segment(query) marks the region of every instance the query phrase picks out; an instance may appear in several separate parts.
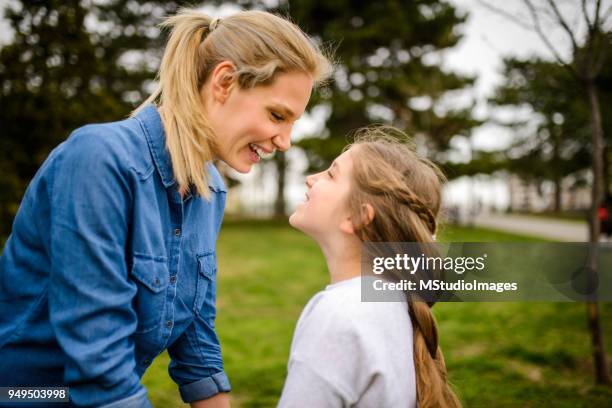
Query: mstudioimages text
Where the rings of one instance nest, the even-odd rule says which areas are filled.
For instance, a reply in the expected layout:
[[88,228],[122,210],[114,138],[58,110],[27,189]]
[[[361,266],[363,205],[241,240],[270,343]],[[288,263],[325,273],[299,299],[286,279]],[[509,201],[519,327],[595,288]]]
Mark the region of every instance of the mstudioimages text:
[[402,270],[414,275],[417,270],[431,270],[435,269],[442,270],[451,270],[458,274],[462,274],[467,271],[471,271],[475,270],[482,271],[485,267],[485,261],[487,253],[480,257],[439,257],[441,256],[429,257],[422,254],[418,256],[411,256],[407,254],[397,254],[393,257],[374,257],[372,270],[374,274],[381,274],[387,270]]
[[502,293],[506,291],[518,291],[518,283],[514,282],[479,282],[475,280],[470,281],[460,280],[452,282],[448,282],[441,280],[420,280],[417,286],[417,282],[406,280],[402,280],[395,282],[391,282],[380,279],[372,281],[373,288],[378,291],[444,291],[494,291],[498,293]]

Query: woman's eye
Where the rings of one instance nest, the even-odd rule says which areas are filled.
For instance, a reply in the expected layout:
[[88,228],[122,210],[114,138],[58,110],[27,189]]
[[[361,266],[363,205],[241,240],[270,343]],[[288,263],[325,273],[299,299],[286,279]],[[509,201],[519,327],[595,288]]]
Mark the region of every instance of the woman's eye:
[[275,112],[271,112],[272,117],[278,122],[279,122],[283,121],[284,117],[281,115]]
[[332,174],[331,170],[327,170],[327,175],[331,178],[333,178],[333,174]]

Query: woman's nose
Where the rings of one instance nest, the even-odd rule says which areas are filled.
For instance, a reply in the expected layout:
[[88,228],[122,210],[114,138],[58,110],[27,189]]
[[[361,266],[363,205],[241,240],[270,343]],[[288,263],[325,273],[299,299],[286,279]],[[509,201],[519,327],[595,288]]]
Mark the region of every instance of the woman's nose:
[[281,132],[272,138],[272,142],[279,151],[287,151],[291,146],[290,133],[291,135],[291,128],[283,128]]

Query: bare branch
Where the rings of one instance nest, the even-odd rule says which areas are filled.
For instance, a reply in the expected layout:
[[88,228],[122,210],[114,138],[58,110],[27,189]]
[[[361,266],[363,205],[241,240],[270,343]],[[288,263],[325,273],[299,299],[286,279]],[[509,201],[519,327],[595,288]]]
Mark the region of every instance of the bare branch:
[[530,0],[523,0],[529,10],[533,20],[534,24],[534,29],[538,35],[545,44],[549,49],[556,59],[560,64],[569,67],[573,71],[570,64],[564,61],[558,52],[554,47],[548,38],[543,31],[541,25],[540,20],[534,7]]
[[492,5],[483,0],[477,0],[477,3],[483,7],[509,20],[515,24],[526,30],[533,31],[534,27],[527,24],[522,21],[515,16],[502,9]]
[[543,31],[537,11],[533,4],[530,0],[523,0],[527,7],[534,23],[533,26],[525,23],[506,11],[497,7],[488,4],[482,0],[476,0],[481,6],[509,20],[518,26],[529,31],[534,32],[538,35],[552,54],[557,62],[568,70],[571,75],[576,79],[581,80],[579,73],[572,67],[571,63],[564,61],[558,51],[557,51]]
[[[578,45],[574,33],[569,26],[563,17],[554,0],[547,0],[555,14],[559,23],[562,27],[567,33],[572,43],[573,50],[574,54],[578,51]],[[530,2],[527,0],[525,1],[530,3]],[[586,17],[586,12],[585,15]]]
[[593,27],[593,31],[597,30],[600,19],[599,21],[600,16],[601,0],[597,0],[595,13]]
[[586,0],[582,0],[582,10],[587,26],[588,30],[591,31],[594,24],[590,21],[586,4]]
[[[606,58],[605,46],[601,47],[602,36],[597,34],[602,31],[600,25],[600,14],[601,0],[597,0],[595,10],[593,26],[589,27],[587,40],[587,60],[589,65],[587,68],[587,75],[591,79],[597,77],[601,71],[604,62]],[[598,50],[600,51],[599,55],[596,55]],[[593,61],[594,57],[598,60]],[[605,41],[605,35],[603,39]]]

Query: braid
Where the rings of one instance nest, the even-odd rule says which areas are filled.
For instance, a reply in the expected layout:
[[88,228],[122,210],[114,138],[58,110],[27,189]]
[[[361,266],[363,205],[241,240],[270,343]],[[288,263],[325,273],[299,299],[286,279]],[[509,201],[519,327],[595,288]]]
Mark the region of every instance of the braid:
[[401,176],[396,170],[389,167],[390,170],[397,173],[395,177],[388,175],[389,180],[370,180],[370,184],[362,187],[366,192],[376,196],[387,196],[401,204],[406,206],[421,219],[431,234],[435,234],[437,227],[437,222],[435,214],[432,211],[408,186]]
[[417,371],[417,399],[419,406],[424,408],[435,407],[461,407],[461,404],[447,383],[447,372],[442,352],[438,345],[438,334],[436,321],[428,305],[422,301],[409,302],[409,314],[413,325],[414,351],[415,367]]
[[402,188],[394,189],[393,193],[396,199],[401,203],[408,206],[426,225],[431,233],[435,234],[437,226],[436,218],[431,209],[427,207],[419,197],[410,190],[410,188],[404,185]]
[[422,302],[410,302],[409,313],[412,321],[416,328],[420,331],[424,338],[430,356],[435,359],[437,354],[438,344],[437,325],[428,305]]

